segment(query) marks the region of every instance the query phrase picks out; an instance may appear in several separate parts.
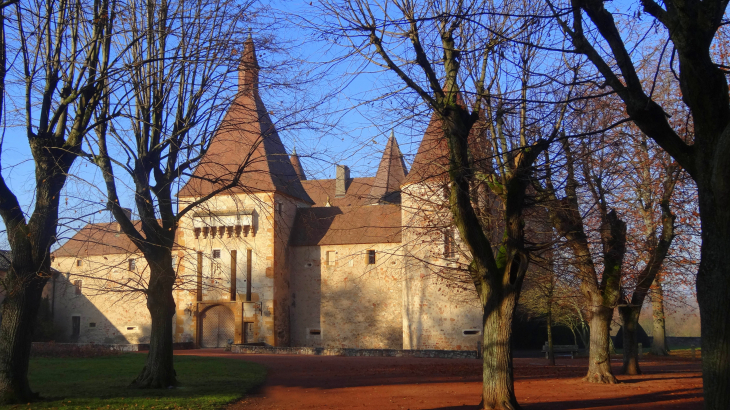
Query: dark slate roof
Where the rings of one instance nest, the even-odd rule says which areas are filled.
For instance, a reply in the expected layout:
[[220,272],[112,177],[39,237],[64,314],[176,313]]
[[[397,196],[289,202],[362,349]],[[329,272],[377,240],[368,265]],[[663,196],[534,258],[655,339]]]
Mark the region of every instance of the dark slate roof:
[[395,243],[401,243],[401,207],[397,205],[368,205],[364,206],[344,207],[327,207],[299,208],[292,231],[291,246],[308,246],[354,244]]
[[278,192],[311,204],[311,200],[304,189],[264,104],[258,91],[258,69],[253,42],[250,38],[246,42],[239,74],[239,90],[237,95],[211,142],[209,147],[190,179],[180,191],[178,196],[203,196],[231,181],[239,168],[244,164],[244,170],[238,187],[232,188],[230,192]]

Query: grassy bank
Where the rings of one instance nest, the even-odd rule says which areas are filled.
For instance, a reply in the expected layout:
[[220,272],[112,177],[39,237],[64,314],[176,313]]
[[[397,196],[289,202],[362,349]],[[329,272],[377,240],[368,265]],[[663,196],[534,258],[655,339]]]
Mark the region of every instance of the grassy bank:
[[124,355],[90,358],[32,358],[29,375],[32,389],[43,397],[43,401],[27,404],[3,407],[19,409],[119,409],[123,408],[144,409],[216,409],[243,396],[264,382],[265,369],[260,365],[239,360],[186,356],[175,356],[175,366],[180,386],[174,389],[160,390],[134,390],[126,387],[144,367],[145,354],[122,354]]

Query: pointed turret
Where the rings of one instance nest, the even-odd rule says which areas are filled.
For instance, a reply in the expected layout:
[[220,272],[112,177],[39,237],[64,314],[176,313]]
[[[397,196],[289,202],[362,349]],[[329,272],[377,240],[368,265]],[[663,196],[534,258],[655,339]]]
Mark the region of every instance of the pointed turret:
[[[448,144],[443,132],[442,121],[435,111],[431,118],[411,167],[410,172],[404,180],[403,185],[418,183],[428,181],[437,181],[443,184],[449,180],[448,170],[449,164],[449,151]],[[482,172],[489,172],[490,168],[491,149],[485,135],[486,129],[486,120],[482,118],[474,124],[469,135],[469,141],[470,159],[474,168]]]
[[290,160],[295,172],[299,179],[300,180],[306,180],[306,176],[303,169],[300,161],[296,151],[296,148],[294,147],[291,155]]
[[258,92],[258,87],[259,67],[255,51],[255,48],[253,40],[250,34],[244,45],[244,49],[239,67],[238,78],[238,93],[247,93]]
[[253,39],[249,36],[244,45],[238,78],[238,92],[223,120],[211,141],[208,149],[189,180],[177,195],[200,197],[229,184],[240,173],[239,183],[229,191],[235,192],[277,192],[309,203],[313,203],[301,184],[298,174],[291,162],[259,94],[258,83],[259,66],[257,61]]
[[384,151],[369,195],[373,204],[385,202],[397,202],[396,194],[400,192],[400,185],[405,180],[407,173],[407,169],[401,152],[393,132],[391,134]]

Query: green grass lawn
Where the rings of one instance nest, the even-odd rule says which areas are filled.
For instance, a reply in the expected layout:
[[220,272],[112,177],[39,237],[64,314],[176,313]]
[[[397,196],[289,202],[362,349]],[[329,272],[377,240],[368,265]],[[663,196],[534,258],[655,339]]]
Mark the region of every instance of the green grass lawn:
[[29,376],[32,389],[43,397],[43,401],[27,404],[1,407],[9,409],[49,409],[53,408],[74,409],[216,409],[241,397],[264,382],[266,370],[260,365],[239,360],[186,356],[175,356],[175,367],[180,385],[176,389],[158,390],[127,389],[128,385],[143,368],[146,354],[123,354],[125,355],[90,358],[37,358],[31,360]]

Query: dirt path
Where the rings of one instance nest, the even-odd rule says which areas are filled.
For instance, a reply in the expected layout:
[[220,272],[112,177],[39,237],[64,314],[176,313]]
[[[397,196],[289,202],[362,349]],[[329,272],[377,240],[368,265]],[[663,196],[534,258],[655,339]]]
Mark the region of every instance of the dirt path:
[[[481,378],[481,361],[474,360],[304,356],[274,355],[245,355],[225,353],[219,350],[193,350],[175,352],[181,354],[220,356],[261,363],[269,369],[268,380],[260,393],[229,406],[229,410],[373,409],[476,409],[480,400]],[[575,410],[579,409],[622,410],[636,409],[645,410],[673,409],[692,410],[702,408],[702,383],[699,361],[646,361],[642,363],[643,376],[619,376],[622,383],[617,385],[596,385],[585,383],[580,380],[587,367],[586,359],[559,359],[556,367],[545,366],[545,359],[515,359],[516,395],[525,410]],[[620,362],[614,362],[614,370],[618,372]]]

